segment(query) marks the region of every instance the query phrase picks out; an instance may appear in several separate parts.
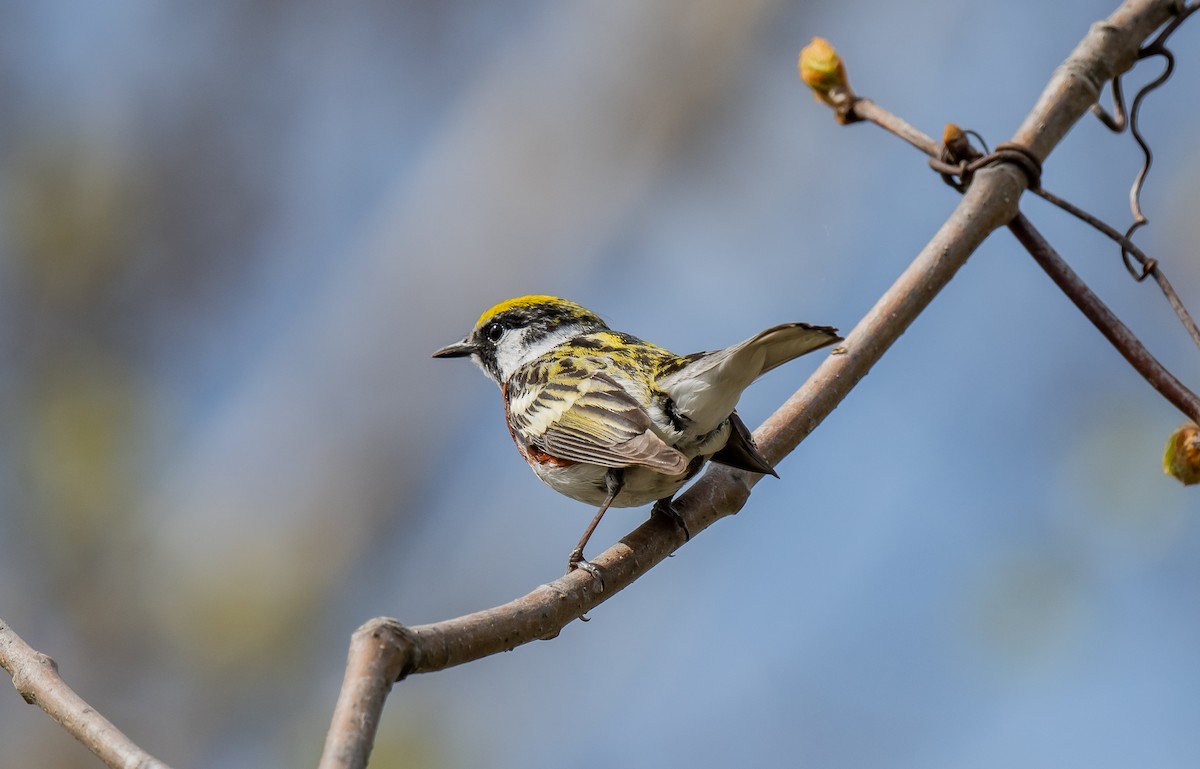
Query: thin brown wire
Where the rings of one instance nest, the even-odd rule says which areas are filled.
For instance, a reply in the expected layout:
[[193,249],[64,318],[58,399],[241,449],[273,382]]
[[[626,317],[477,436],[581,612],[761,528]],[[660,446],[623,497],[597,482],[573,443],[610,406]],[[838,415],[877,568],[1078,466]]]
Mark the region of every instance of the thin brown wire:
[[1128,128],[1143,155],[1144,160],[1131,187],[1129,198],[1133,221],[1123,236],[1091,215],[1055,196],[1039,193],[1044,198],[1101,231],[1120,245],[1122,261],[1133,279],[1140,282],[1152,276],[1196,345],[1200,348],[1200,330],[1161,269],[1158,261],[1147,256],[1132,244],[1131,239],[1135,232],[1150,222],[1143,212],[1140,199],[1153,159],[1153,153],[1140,128],[1139,120],[1142,104],[1149,94],[1169,80],[1175,69],[1175,56],[1165,43],[1185,20],[1200,8],[1200,2],[1186,3],[1180,0],[1175,16],[1150,43],[1139,48],[1138,61],[1155,56],[1163,56],[1165,63],[1162,73],[1139,90],[1127,112],[1124,101],[1121,75],[1112,79],[1113,114],[1109,114],[1098,104],[1092,106],[1092,111],[1105,126],[1118,134]]

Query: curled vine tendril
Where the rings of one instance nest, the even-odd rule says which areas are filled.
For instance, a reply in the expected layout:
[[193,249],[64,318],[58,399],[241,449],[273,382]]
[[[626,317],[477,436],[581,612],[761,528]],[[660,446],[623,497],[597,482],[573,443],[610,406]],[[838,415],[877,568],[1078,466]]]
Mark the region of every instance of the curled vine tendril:
[[[1170,37],[1188,17],[1200,9],[1200,0],[1189,4],[1181,0],[1177,4],[1176,15],[1151,42],[1141,47],[1138,53],[1138,61],[1154,57],[1162,57],[1164,61],[1162,72],[1138,91],[1127,112],[1124,101],[1121,74],[1114,78],[1111,85],[1113,108],[1111,115],[1098,104],[1092,106],[1092,111],[1107,128],[1121,134],[1127,127],[1145,158],[1130,189],[1129,198],[1133,221],[1122,238],[1112,238],[1120,244],[1122,260],[1129,274],[1138,282],[1153,277],[1196,344],[1200,347],[1200,331],[1182,304],[1173,288],[1162,272],[1157,261],[1148,257],[1131,244],[1132,235],[1149,221],[1143,211],[1140,200],[1147,176],[1153,161],[1153,153],[1140,129],[1139,118],[1144,98],[1172,77],[1175,66],[1175,55],[1165,44]],[[1111,229],[1060,199],[1050,201],[1078,216],[1112,237]],[[1041,195],[1049,200],[1054,196]]]

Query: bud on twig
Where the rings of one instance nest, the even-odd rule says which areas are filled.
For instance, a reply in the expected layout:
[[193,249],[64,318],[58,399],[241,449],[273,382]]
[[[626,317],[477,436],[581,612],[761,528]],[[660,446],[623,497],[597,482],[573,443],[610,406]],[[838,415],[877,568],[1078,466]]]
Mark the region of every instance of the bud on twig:
[[1185,423],[1173,432],[1166,443],[1163,459],[1164,472],[1176,478],[1186,485],[1200,484],[1200,427],[1193,423]]
[[815,98],[833,108],[837,113],[839,122],[849,122],[849,109],[855,98],[847,77],[843,63],[836,51],[824,38],[814,37],[811,43],[800,51],[798,66],[801,79],[813,92]]
[[957,162],[970,159],[970,146],[965,130],[953,123],[946,123],[943,134],[943,144],[946,152],[952,162]]

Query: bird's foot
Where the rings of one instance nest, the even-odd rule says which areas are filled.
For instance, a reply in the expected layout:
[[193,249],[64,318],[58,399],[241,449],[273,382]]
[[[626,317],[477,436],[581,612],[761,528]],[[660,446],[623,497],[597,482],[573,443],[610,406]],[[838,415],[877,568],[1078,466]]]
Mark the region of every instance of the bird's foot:
[[672,499],[660,499],[654,503],[651,513],[655,515],[663,516],[669,519],[684,532],[685,542],[690,541],[690,531],[685,520],[678,510],[676,509]]
[[584,570],[591,575],[595,584],[597,592],[602,592],[604,588],[604,583],[599,569],[593,564],[583,558],[582,548],[577,548],[569,554],[567,574],[576,569]]

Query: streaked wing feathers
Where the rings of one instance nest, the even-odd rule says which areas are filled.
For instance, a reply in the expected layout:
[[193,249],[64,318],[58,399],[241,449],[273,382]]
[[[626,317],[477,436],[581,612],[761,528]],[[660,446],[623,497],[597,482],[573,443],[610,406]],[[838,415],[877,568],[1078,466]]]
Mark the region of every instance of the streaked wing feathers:
[[666,473],[679,474],[686,470],[688,458],[662,441],[651,429],[651,419],[641,405],[614,380],[603,373],[595,373],[581,382],[566,384],[550,382],[542,386],[531,398],[515,399],[510,408],[510,420],[515,437],[558,458],[610,467],[642,466]]

